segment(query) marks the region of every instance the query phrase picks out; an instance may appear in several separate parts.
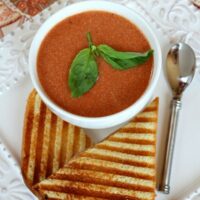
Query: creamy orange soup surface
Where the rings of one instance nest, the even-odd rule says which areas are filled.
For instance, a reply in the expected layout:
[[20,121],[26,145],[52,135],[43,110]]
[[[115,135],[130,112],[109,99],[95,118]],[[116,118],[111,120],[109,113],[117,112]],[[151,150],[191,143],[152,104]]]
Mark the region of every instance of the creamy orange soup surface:
[[68,85],[68,78],[70,66],[77,53],[84,48],[88,47],[86,36],[87,31],[91,33],[93,42],[95,45],[102,44],[106,44],[119,51],[128,51],[145,52],[151,48],[147,40],[140,30],[132,23],[126,19],[118,15],[112,13],[100,11],[91,11],[78,14],[65,19],[55,26],[46,36],[42,43],[38,54],[37,63],[37,69],[40,81],[43,88],[49,97],[58,105],[67,111],[78,115],[90,117],[100,117],[114,114],[128,107],[138,100],[144,92],[148,85],[151,76],[153,61],[153,56],[144,64],[137,67],[122,71],[114,69],[101,58],[99,56],[97,59],[99,74],[98,80],[91,90],[80,97],[76,98],[72,97],[70,89]]

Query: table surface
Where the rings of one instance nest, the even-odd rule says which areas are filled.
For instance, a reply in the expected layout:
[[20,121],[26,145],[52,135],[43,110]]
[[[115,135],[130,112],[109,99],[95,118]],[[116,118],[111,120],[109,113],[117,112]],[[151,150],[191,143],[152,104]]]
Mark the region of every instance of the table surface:
[[[199,155],[200,149],[200,108],[199,104],[200,100],[200,73],[197,72],[192,83],[184,94],[182,101],[182,109],[180,115],[177,134],[176,143],[171,181],[171,191],[170,195],[165,195],[158,192],[156,199],[159,200],[181,200],[198,186],[200,186],[200,159]],[[21,81],[10,90],[3,93],[0,97],[0,138],[11,152],[13,156],[19,164],[20,157],[23,120],[26,100],[28,95],[33,87],[28,74]],[[162,70],[158,84],[155,91],[154,96],[159,96],[160,100],[159,115],[159,124],[157,136],[157,180],[159,180],[162,166],[168,122],[171,93],[165,79],[164,70]],[[170,41],[178,40],[182,40],[194,46],[197,56],[200,51],[200,44],[197,48],[196,42],[191,39],[197,32],[200,36],[200,25],[196,31],[196,23],[193,30],[188,31],[184,38],[180,38],[180,28],[177,27],[178,30],[176,32],[168,28],[170,26],[163,23],[157,23],[152,25],[160,41],[163,53],[163,58],[164,60],[170,45]],[[167,23],[173,16],[176,20],[175,11],[179,15],[182,8],[185,13],[185,9],[194,9],[190,3],[188,8],[186,6],[187,1],[181,0],[182,4],[172,0],[171,3],[175,8],[168,13]],[[143,10],[142,15],[146,16],[148,15],[147,11],[143,8],[145,2],[123,0],[122,3],[137,11]],[[158,1],[147,1],[146,4],[150,7],[154,3],[156,13],[150,22],[155,22],[155,19],[159,20],[156,14],[160,12],[165,12],[168,6],[165,5],[164,1],[160,1],[160,10],[155,6]],[[199,15],[200,11],[195,10],[195,15]],[[188,16],[192,19],[192,13],[189,12]],[[166,25],[166,29],[161,26]],[[171,38],[169,33],[173,33]],[[168,33],[162,34],[166,31]],[[165,11],[161,9],[165,8]]]

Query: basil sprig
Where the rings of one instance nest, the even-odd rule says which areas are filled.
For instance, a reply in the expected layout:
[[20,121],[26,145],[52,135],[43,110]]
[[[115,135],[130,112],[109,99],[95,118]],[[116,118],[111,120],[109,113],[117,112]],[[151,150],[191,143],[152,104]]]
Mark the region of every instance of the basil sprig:
[[72,97],[79,97],[87,92],[93,87],[96,82],[98,78],[98,67],[96,61],[96,56],[101,56],[107,63],[111,65],[112,68],[120,70],[124,70],[135,67],[144,63],[148,60],[153,53],[153,50],[150,50],[144,53],[130,52],[123,52],[117,51],[109,46],[105,44],[103,44],[96,46],[92,43],[91,35],[88,31],[87,36],[89,47],[82,50],[76,55],[71,65],[68,82],[71,91]]

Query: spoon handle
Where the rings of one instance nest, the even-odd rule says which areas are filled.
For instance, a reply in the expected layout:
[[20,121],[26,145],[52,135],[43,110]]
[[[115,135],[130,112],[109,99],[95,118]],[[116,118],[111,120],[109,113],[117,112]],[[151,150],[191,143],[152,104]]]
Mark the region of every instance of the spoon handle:
[[175,144],[176,135],[177,125],[179,114],[179,112],[181,108],[181,103],[180,99],[173,98],[173,99],[171,103],[171,115],[169,123],[168,136],[166,148],[165,159],[163,169],[161,184],[159,189],[166,194],[169,194],[170,190],[170,180],[172,165],[174,148]]

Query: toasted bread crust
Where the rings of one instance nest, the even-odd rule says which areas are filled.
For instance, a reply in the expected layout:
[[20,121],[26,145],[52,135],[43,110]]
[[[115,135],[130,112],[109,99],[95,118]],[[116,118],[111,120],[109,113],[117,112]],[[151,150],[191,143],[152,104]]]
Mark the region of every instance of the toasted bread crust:
[[64,121],[51,112],[43,102],[35,90],[33,90],[30,94],[27,101],[26,110],[24,119],[23,138],[21,155],[21,168],[24,180],[28,187],[35,193],[32,186],[43,180],[55,172],[60,168],[63,167],[66,162],[79,152],[80,152],[91,146],[91,141],[81,129],[70,124]]
[[88,149],[72,159],[61,169],[47,179],[36,185],[35,189],[41,193],[47,199],[62,199],[66,200],[71,199],[75,200],[76,199],[73,195],[81,195],[81,199],[86,199],[91,198],[96,199],[100,198],[105,199],[120,200],[124,199],[131,200],[155,200],[155,182],[156,172],[155,168],[156,136],[158,113],[158,99],[156,99],[141,113],[134,118],[131,122],[108,137],[103,141]]

